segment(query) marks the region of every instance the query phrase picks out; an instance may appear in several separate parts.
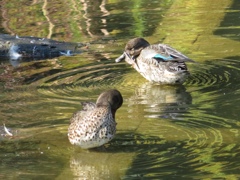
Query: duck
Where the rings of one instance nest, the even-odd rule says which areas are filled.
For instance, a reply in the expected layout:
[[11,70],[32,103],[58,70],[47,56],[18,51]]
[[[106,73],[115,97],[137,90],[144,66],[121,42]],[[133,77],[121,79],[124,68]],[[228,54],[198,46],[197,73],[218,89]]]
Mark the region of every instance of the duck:
[[184,83],[187,78],[190,74],[187,67],[186,62],[196,62],[191,59],[168,45],[164,44],[153,44],[151,45],[148,41],[141,37],[137,37],[132,39],[127,42],[125,49],[122,55],[114,60],[118,63],[124,59],[129,64],[144,77],[144,78],[153,83],[164,84],[180,84]]
[[68,128],[68,138],[71,144],[78,146],[83,149],[87,149],[94,148],[101,146],[107,143],[112,140],[115,135],[116,131],[116,126],[117,124],[115,120],[115,114],[117,109],[121,107],[123,102],[123,98],[121,94],[118,90],[114,89],[110,89],[101,93],[97,99],[96,103],[90,102],[82,102],[82,110],[78,111],[74,114],[70,120],[70,124]]

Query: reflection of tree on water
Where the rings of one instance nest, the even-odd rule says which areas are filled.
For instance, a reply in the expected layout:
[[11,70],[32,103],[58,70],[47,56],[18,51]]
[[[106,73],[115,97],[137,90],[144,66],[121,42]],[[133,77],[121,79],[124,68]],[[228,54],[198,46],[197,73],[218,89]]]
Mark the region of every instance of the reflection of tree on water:
[[[119,133],[106,149],[85,151],[79,149],[73,153],[70,159],[70,169],[72,170],[73,176],[77,179],[149,179],[170,179],[175,178],[182,179],[189,179],[202,177],[209,178],[230,178],[237,179],[239,170],[238,165],[239,159],[239,155],[233,155],[232,153],[239,149],[239,145],[233,144],[222,144],[222,146],[203,146],[201,143],[197,144],[193,141],[184,140],[172,141],[167,141],[156,136],[150,136],[134,133],[135,134],[130,136],[131,132],[126,133]],[[230,158],[231,158],[233,164],[226,164],[226,159]]]
[[191,93],[188,93],[183,85],[173,86],[168,86],[156,85],[149,83],[145,83],[136,89],[136,94],[128,99],[130,108],[134,111],[139,111],[136,109],[141,108],[143,108],[143,111],[147,112],[145,116],[153,118],[158,118],[158,117],[174,119],[178,119],[178,116],[182,114],[182,113],[186,113],[188,110],[189,104],[190,106],[192,102],[192,98],[190,94]]
[[[223,144],[222,147],[213,147],[211,148],[207,146],[203,147],[198,146],[191,142],[178,141],[174,142],[167,142],[164,144],[156,144],[146,145],[138,148],[139,151],[137,156],[135,156],[132,163],[130,167],[127,171],[125,177],[127,179],[216,179],[239,179],[239,161],[240,159],[239,152],[235,157],[234,152],[238,149],[239,151],[239,145],[233,144]],[[231,163],[226,162],[230,159]]]
[[100,34],[109,35],[109,33],[107,29],[105,28],[106,24],[106,20],[105,16],[108,16],[109,14],[109,13],[105,7],[106,0],[98,1],[100,0],[94,1],[89,1],[83,0],[80,2],[82,2],[84,13],[83,15],[84,21],[82,21],[83,27],[86,27],[82,30],[87,34],[93,37],[96,35]]
[[224,17],[224,18],[220,24],[220,25],[214,32],[215,35],[223,36],[227,38],[229,38],[233,40],[240,40],[239,35],[239,28],[240,24],[239,17],[240,1],[238,0],[234,0],[231,6],[230,11],[227,11]]
[[159,137],[153,136],[148,136],[136,133],[129,132],[125,133],[118,133],[114,139],[107,146],[89,150],[81,150],[77,147],[70,158],[70,169],[72,170],[73,174],[76,179],[124,179],[125,175],[128,170],[132,168],[131,166],[132,162],[135,157],[139,152],[141,153],[153,145],[153,144],[158,146],[164,148],[169,145],[165,145],[165,140],[160,139]]
[[[68,1],[58,0],[60,1],[28,2],[24,3],[16,0],[3,0],[1,8],[2,10],[2,27],[1,32],[13,34],[53,38],[55,39],[74,40],[79,41],[79,39],[86,38],[86,35],[91,37],[106,36],[110,35],[119,36],[150,36],[156,31],[164,14],[168,9],[172,2],[168,0],[154,1],[143,0],[143,1],[138,0],[126,1],[116,0],[118,1],[94,0]],[[13,3],[16,6],[12,6]]]
[[[79,21],[81,21],[81,25],[83,33],[91,36],[91,37],[104,35],[105,36],[112,34],[121,36],[127,34],[133,36],[148,36],[152,35],[159,24],[164,13],[170,5],[170,2],[160,1],[154,1],[150,3],[146,0],[142,1],[137,0],[129,1],[120,1],[116,3],[107,3],[106,5],[106,0],[97,0],[99,1],[92,0],[88,1],[82,0],[83,10],[84,10],[83,19]],[[116,12],[113,10],[118,10]]]

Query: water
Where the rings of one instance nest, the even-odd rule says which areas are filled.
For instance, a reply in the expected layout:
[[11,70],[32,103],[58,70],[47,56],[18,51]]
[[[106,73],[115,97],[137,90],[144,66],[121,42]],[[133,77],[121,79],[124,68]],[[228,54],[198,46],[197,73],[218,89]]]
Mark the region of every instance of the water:
[[[240,124],[239,120],[240,86],[239,81],[240,67],[238,23],[240,2],[236,1],[222,1],[217,3],[213,0],[205,1],[150,1],[89,1],[47,2],[2,1],[2,32],[30,36],[49,37],[58,40],[77,42],[90,42],[89,49],[81,54],[70,57],[62,57],[49,60],[39,60],[27,62],[2,60],[0,71],[1,87],[0,100],[1,104],[0,115],[1,123],[5,124],[13,136],[4,136],[3,126],[0,129],[0,160],[0,179],[7,179],[189,179],[240,179],[239,167],[240,157],[239,130]],[[143,36],[152,43],[164,42],[179,50],[197,62],[188,65],[191,75],[183,85],[171,86],[150,84],[125,62],[115,63],[114,59],[121,54],[127,40],[136,36]],[[72,113],[81,108],[80,101],[95,101],[100,93],[108,88],[116,88],[122,93],[124,100],[123,106],[117,111],[116,118],[118,124],[116,137],[104,147],[94,150],[85,151],[71,145],[67,138],[67,130]],[[12,6],[12,4],[18,5],[18,9]]]

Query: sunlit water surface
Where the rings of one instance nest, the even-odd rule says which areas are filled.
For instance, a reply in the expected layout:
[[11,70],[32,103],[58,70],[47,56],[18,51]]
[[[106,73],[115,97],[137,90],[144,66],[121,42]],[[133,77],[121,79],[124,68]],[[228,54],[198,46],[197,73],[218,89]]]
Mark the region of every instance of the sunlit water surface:
[[[240,89],[239,77],[240,73],[240,57],[232,52],[213,58],[210,50],[206,53],[195,50],[209,42],[203,40],[196,46],[189,50],[191,58],[196,59],[196,63],[188,64],[191,75],[183,85],[172,86],[151,84],[144,79],[133,69],[124,62],[115,63],[114,59],[121,53],[127,38],[134,34],[120,34],[125,38],[113,42],[114,37],[90,45],[90,50],[74,57],[61,57],[56,59],[30,62],[3,62],[1,69],[2,87],[0,98],[1,106],[1,120],[14,136],[0,136],[0,179],[7,179],[161,179],[202,179],[206,178],[227,179],[240,179],[240,156],[239,131],[240,123],[239,119]],[[80,101],[94,101],[102,91],[115,87],[122,93],[124,100],[123,106],[116,113],[117,129],[116,137],[106,146],[92,150],[82,150],[69,144],[67,137],[67,130],[72,113],[81,108]],[[149,8],[153,8],[152,14],[158,14],[160,9],[146,6],[140,10],[149,15]],[[146,36],[150,39],[158,38],[158,34],[153,34],[145,27]],[[112,9],[112,14],[127,19],[122,10],[117,11]],[[226,31],[219,27],[218,33],[227,36]],[[176,13],[184,13],[186,9],[175,9]],[[200,7],[194,11],[201,14],[204,10]],[[169,9],[174,2],[162,6]],[[219,49],[224,49],[225,44],[218,44]],[[0,134],[5,134],[3,125],[0,129]],[[240,40],[233,40],[232,47]],[[110,3],[109,7],[115,7],[115,3]],[[217,50],[213,48],[213,54],[217,54]],[[226,12],[235,12],[227,8]],[[181,47],[184,52],[184,43]],[[15,69],[11,64],[15,63]],[[228,35],[233,38],[233,34]]]

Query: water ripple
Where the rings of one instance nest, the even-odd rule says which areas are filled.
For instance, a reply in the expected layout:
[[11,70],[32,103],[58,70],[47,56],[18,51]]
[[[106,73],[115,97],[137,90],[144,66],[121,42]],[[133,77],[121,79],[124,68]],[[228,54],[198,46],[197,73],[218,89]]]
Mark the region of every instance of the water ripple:
[[[157,179],[162,178],[169,179],[173,177],[178,178],[184,177],[186,179],[197,178],[195,179],[212,177],[216,173],[220,173],[219,177],[231,178],[230,171],[236,173],[240,158],[239,153],[239,111],[237,107],[240,102],[239,94],[240,90],[238,79],[240,70],[237,60],[218,60],[191,66],[192,75],[185,84],[173,86],[160,85],[149,83],[136,72],[124,63],[117,64],[107,60],[95,62],[84,62],[69,69],[67,68],[37,80],[31,84],[36,85],[38,94],[36,95],[35,90],[21,93],[13,91],[11,95],[11,103],[6,99],[2,98],[2,116],[6,121],[7,127],[22,125],[26,128],[41,127],[41,132],[60,128],[67,144],[67,129],[72,113],[80,108],[80,101],[95,101],[98,95],[107,88],[116,88],[120,90],[124,98],[123,106],[118,111],[116,116],[117,126],[117,135],[106,148],[103,153],[91,153],[87,152],[74,154],[70,159],[70,168],[74,175],[82,177],[85,173],[90,177],[102,177],[107,176],[117,179],[116,172],[126,179],[152,178]],[[50,134],[53,141],[58,138]],[[17,124],[11,124],[12,120],[16,120]],[[99,159],[102,164],[96,166]],[[226,159],[231,159],[231,162],[226,163]],[[111,171],[115,168],[121,171]],[[32,131],[27,134],[33,135]],[[15,112],[14,117],[11,115]]]
[[216,61],[206,62],[201,64],[197,64],[197,67],[198,68],[194,69],[186,83],[187,86],[200,86],[200,85],[205,87],[207,86],[211,86],[219,84],[227,84],[231,83],[231,78],[235,75],[231,73],[236,73],[236,71],[234,72],[232,67],[227,64],[232,63],[237,63],[237,61],[231,60],[226,61],[224,60],[220,60]]
[[97,64],[90,64],[69,70],[68,70],[55,74],[54,75],[43,79],[41,83],[41,87],[48,86],[50,86],[69,85],[69,84],[88,87],[89,86],[96,86],[106,84],[111,84],[117,80],[122,76],[119,70],[120,68],[122,69],[123,64],[119,64],[106,62],[105,63]]

